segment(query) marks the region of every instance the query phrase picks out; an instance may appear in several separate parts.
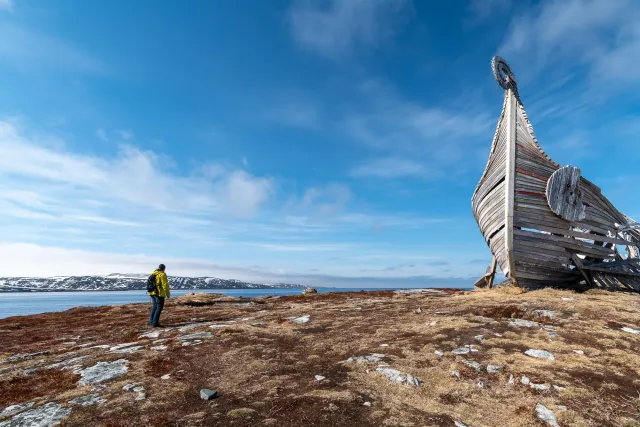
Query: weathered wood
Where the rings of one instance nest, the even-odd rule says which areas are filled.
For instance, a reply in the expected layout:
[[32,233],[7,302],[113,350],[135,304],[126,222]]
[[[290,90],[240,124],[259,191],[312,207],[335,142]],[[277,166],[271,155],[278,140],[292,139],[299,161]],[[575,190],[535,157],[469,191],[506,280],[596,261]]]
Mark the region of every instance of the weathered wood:
[[547,201],[551,210],[563,219],[570,221],[582,221],[586,216],[585,207],[583,203],[583,195],[580,184],[580,169],[570,166],[565,166],[552,174],[547,183],[546,190]]
[[506,173],[505,210],[505,238],[506,264],[507,270],[505,273],[517,286],[517,276],[515,270],[514,262],[511,257],[513,249],[513,217],[514,213],[515,181],[516,147],[516,95],[514,91],[509,89],[507,93],[508,98],[507,111],[507,143],[506,148],[507,156]]
[[496,272],[497,264],[497,260],[495,256],[494,255],[490,269],[490,275],[488,279],[486,280],[488,281],[487,286],[490,290],[493,286],[494,280]]
[[472,210],[481,232],[493,255],[492,265],[479,282],[483,286],[491,286],[497,265],[515,285],[530,288],[557,286],[572,289],[580,289],[586,281],[588,286],[597,286],[609,289],[635,289],[640,292],[640,266],[630,263],[622,264],[619,248],[625,246],[631,258],[640,256],[640,227],[630,227],[632,220],[620,213],[602,193],[600,188],[581,176],[578,168],[571,166],[562,167],[547,155],[540,146],[519,96],[515,78],[504,61],[498,58],[492,62],[499,82],[505,89],[503,105],[494,135],[485,169],[472,197]]

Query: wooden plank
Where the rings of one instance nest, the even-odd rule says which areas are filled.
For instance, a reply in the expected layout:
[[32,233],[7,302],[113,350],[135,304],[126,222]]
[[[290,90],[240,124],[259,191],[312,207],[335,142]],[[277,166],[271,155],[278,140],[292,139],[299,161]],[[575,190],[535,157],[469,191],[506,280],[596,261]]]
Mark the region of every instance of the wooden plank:
[[494,255],[492,262],[491,269],[491,273],[488,279],[488,287],[490,290],[493,286],[495,276],[497,265],[497,260],[495,256]]
[[509,89],[507,94],[508,98],[507,111],[507,140],[506,151],[507,155],[506,174],[506,185],[505,200],[506,204],[505,215],[505,236],[506,262],[507,272],[505,273],[512,281],[517,286],[517,278],[514,274],[514,262],[511,256],[513,249],[513,228],[515,177],[516,151],[516,116],[517,110],[516,97],[512,89]]
[[592,234],[550,226],[543,223],[534,223],[530,221],[521,220],[519,216],[515,219],[515,226],[519,227],[536,229],[566,236],[570,236],[597,241],[622,245],[625,244],[623,240]]

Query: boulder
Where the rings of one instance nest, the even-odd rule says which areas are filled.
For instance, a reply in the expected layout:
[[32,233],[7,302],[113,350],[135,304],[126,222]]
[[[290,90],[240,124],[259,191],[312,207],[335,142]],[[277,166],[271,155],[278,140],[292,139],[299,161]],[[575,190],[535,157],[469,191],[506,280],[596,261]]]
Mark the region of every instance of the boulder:
[[36,403],[32,402],[28,403],[8,406],[1,412],[0,413],[0,418],[9,417],[24,411],[32,407]]
[[530,350],[525,351],[525,354],[531,357],[537,358],[541,358],[553,361],[555,359],[552,353],[549,352],[544,350],[532,349],[528,349]]
[[51,402],[35,408],[21,413],[6,421],[0,422],[0,427],[48,427],[56,425],[60,423],[71,414],[71,409],[68,408],[64,408],[59,404]]
[[88,395],[82,396],[71,400],[67,403],[72,404],[83,406],[87,406],[105,403],[107,401],[101,397],[97,394],[90,394]]
[[214,390],[206,389],[201,389],[200,391],[200,395],[201,399],[206,400],[211,400],[218,397],[218,392]]
[[553,427],[560,427],[557,421],[555,414],[550,410],[541,404],[537,404],[535,409],[536,417],[547,424],[548,426]]
[[127,361],[126,359],[121,359],[111,362],[99,362],[95,365],[85,369],[73,371],[76,373],[81,375],[79,382],[80,385],[85,385],[107,381],[116,378],[125,374],[128,372]]
[[382,374],[392,381],[398,383],[403,383],[418,387],[422,384],[422,381],[408,374],[395,369],[382,367],[377,367],[376,371]]
[[497,374],[503,371],[504,369],[504,367],[500,365],[488,365],[486,369],[488,374]]
[[318,293],[317,289],[310,287],[306,288],[302,291],[302,293],[303,295],[316,294]]

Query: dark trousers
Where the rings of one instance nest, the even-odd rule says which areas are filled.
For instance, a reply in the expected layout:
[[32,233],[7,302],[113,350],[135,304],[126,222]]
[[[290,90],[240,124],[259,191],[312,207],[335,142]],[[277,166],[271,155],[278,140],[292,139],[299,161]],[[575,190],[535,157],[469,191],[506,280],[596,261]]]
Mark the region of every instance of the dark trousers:
[[150,323],[152,326],[159,325],[160,315],[163,309],[165,297],[151,296],[152,304],[152,308],[150,318]]

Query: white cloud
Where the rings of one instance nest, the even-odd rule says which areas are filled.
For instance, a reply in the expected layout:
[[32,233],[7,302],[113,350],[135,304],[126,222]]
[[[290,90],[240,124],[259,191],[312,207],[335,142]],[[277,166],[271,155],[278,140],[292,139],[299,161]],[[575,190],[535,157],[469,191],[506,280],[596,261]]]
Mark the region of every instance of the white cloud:
[[96,130],[96,136],[100,139],[105,142],[108,142],[108,137],[104,129],[102,128],[100,128]]
[[307,212],[314,216],[327,217],[336,215],[344,209],[352,197],[352,193],[347,185],[336,183],[330,183],[325,186],[308,188],[305,192],[300,202],[297,206],[301,212]]
[[247,218],[253,216],[257,211],[260,206],[269,196],[273,191],[273,181],[268,178],[256,178],[243,171],[234,171],[227,177],[222,191],[223,199],[227,201],[224,208],[235,217],[240,218]]
[[352,176],[364,177],[368,176],[373,177],[388,178],[392,178],[408,176],[419,177],[424,176],[427,172],[423,165],[412,160],[399,158],[379,158],[364,163],[354,168],[351,172]]
[[411,0],[294,0],[289,16],[293,35],[296,41],[306,48],[328,57],[339,57],[349,53],[361,46],[374,46],[391,37],[394,28],[402,16],[409,8]]
[[[362,101],[358,110],[347,111],[344,116],[343,127],[349,136],[375,150],[383,152],[392,159],[404,159],[411,158],[412,164],[405,160],[386,160],[387,176],[397,175],[402,171],[416,175],[421,172],[428,172],[427,176],[435,177],[455,164],[458,172],[462,172],[473,158],[469,154],[473,149],[490,145],[492,130],[497,119],[489,114],[481,103],[473,105],[462,104],[455,100],[450,101],[450,105],[428,106],[402,98],[386,83],[372,79],[361,86]],[[372,172],[371,168],[365,168],[362,172]],[[426,170],[421,170],[418,164],[423,165]]]
[[473,21],[476,23],[486,20],[492,16],[502,16],[511,9],[512,4],[512,0],[470,0],[468,9]]
[[633,0],[548,0],[527,10],[513,19],[499,51],[507,60],[514,57],[514,61],[528,65],[520,72],[538,73],[542,70],[549,74],[567,73],[578,65],[585,64],[589,67],[591,77],[593,81],[591,86],[605,91],[616,86],[622,87],[627,82],[640,81],[638,73],[630,72],[640,61],[640,31],[637,26],[640,19],[640,3]]
[[[272,189],[270,179],[255,177],[241,170],[225,170],[214,177],[178,174],[171,159],[130,146],[122,146],[115,158],[103,158],[76,153],[62,149],[57,150],[41,146],[10,122],[0,121],[0,175],[4,184],[13,188],[9,201],[14,202],[19,198],[32,208],[58,205],[50,199],[55,196],[66,203],[65,210],[83,200],[96,200],[103,206],[109,206],[120,213],[130,208],[147,212],[172,212],[193,215],[199,214],[211,217],[225,209],[232,215],[246,217],[255,213],[257,209],[268,197]],[[105,216],[92,213],[76,216],[85,220]],[[118,219],[113,224],[131,222]]]
[[119,135],[121,139],[125,140],[125,141],[133,139],[134,135],[132,131],[130,130],[116,130],[115,132]]
[[0,26],[0,60],[4,60],[13,64],[39,71],[50,68],[65,69],[73,71],[94,72],[100,73],[105,69],[101,61],[92,55],[81,50],[64,40],[9,23],[3,22]]
[[[209,260],[198,258],[184,258],[168,256],[156,256],[139,253],[114,253],[102,251],[93,251],[20,243],[9,243],[0,241],[0,257],[3,261],[2,277],[37,277],[95,275],[105,275],[115,273],[149,273],[160,263],[165,263],[169,276],[216,277],[227,279],[236,279],[257,283],[295,283],[304,285],[369,287],[396,286],[418,287],[429,286],[470,286],[472,276],[475,280],[477,266],[471,267],[461,263],[465,268],[460,269],[454,277],[442,273],[442,264],[431,262],[424,263],[421,267],[412,264],[400,266],[396,265],[385,267],[382,263],[390,258],[384,257],[372,257],[367,261],[345,269],[336,258],[334,264],[322,269],[322,273],[311,274],[279,267],[267,268],[256,266],[248,268],[217,264]],[[389,254],[391,261],[396,261],[394,254]],[[301,256],[308,256],[303,249]]]

